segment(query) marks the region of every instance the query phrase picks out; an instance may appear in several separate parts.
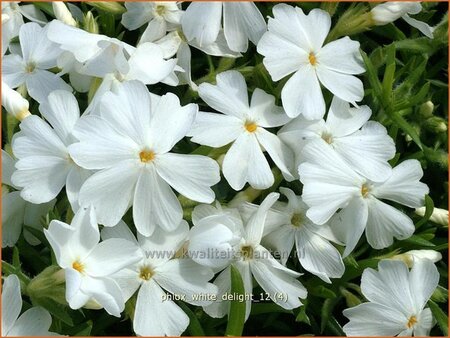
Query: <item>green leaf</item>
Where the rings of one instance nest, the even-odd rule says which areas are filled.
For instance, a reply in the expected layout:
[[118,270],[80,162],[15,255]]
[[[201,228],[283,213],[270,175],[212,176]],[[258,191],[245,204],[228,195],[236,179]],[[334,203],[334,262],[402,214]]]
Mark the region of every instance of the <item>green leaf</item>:
[[321,311],[321,333],[323,333],[323,332],[327,326],[331,317],[333,317],[331,315],[335,306],[340,298],[336,297],[337,298],[330,299],[326,299],[323,304]]
[[334,335],[342,337],[346,336],[342,328],[335,318],[334,316],[331,316],[327,323],[327,327]]
[[301,306],[300,309],[300,310],[296,318],[296,322],[301,322],[306,324],[311,325],[310,320],[306,312],[305,306]]
[[436,320],[444,336],[448,336],[448,317],[436,303],[429,299],[428,304],[432,313]]
[[[226,326],[225,336],[242,336],[243,329],[245,321],[246,303],[245,301],[240,301],[237,299],[231,301],[227,327]],[[238,269],[231,265],[231,294],[236,296],[235,298],[245,297],[245,291],[243,281]]]
[[406,39],[398,41],[395,41],[394,44],[397,50],[402,50],[411,52],[416,53],[428,53],[432,52],[434,48],[433,47],[432,40],[428,38],[424,37],[420,37],[422,38],[412,39]]
[[13,265],[16,269],[20,269],[21,263],[20,264],[19,250],[16,245],[13,249],[13,260],[12,258]]
[[438,286],[431,296],[431,299],[436,302],[441,302],[443,303],[447,301],[448,297],[448,290],[445,288],[439,285]]
[[382,83],[383,97],[384,102],[386,103],[391,101],[392,90],[394,81],[395,70],[396,66],[395,53],[395,45],[391,43],[386,49],[387,54],[386,57],[386,66],[383,81]]
[[336,293],[334,292],[330,289],[322,285],[318,285],[308,289],[309,294],[311,294],[311,295],[323,298],[328,298],[332,299],[336,297]]
[[53,17],[55,17],[53,10],[53,7],[51,2],[43,2],[39,1],[37,2],[33,2],[33,5],[39,9]]
[[70,311],[68,307],[58,303],[52,299],[48,298],[36,297],[38,298],[32,298],[33,305],[42,307],[49,311],[52,315],[68,325],[72,326],[74,325],[73,321],[69,312]]
[[363,58],[367,71],[368,78],[373,90],[375,97],[381,97],[382,95],[382,87],[376,71],[374,66],[369,58],[365,52],[361,51],[361,54]]
[[396,111],[393,111],[388,113],[389,117],[393,120],[393,122],[397,124],[399,128],[401,128],[404,132],[408,134],[417,145],[420,149],[423,149],[421,141],[419,136],[414,128]]
[[412,235],[412,236],[401,242],[406,242],[412,244],[420,246],[431,247],[435,246],[436,245],[431,242],[418,235]]
[[425,206],[426,208],[425,213],[422,219],[419,220],[415,225],[416,229],[417,229],[423,225],[428,221],[432,214],[434,209],[434,203],[430,196],[426,194],[425,199]]
[[188,328],[187,328],[190,335],[193,336],[205,336],[205,333],[197,317],[193,311],[185,304],[182,302],[177,302],[177,305],[181,307],[181,308],[188,316],[190,320]]

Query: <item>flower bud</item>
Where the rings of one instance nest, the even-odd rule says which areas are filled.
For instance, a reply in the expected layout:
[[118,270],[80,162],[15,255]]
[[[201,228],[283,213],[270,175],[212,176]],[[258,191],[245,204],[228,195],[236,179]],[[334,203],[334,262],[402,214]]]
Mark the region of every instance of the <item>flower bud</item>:
[[426,129],[434,133],[442,133],[447,131],[447,125],[445,120],[439,117],[433,117],[429,118],[425,120],[423,124]]
[[120,3],[112,1],[100,1],[98,2],[86,2],[87,4],[96,8],[112,14],[115,15],[120,15],[126,12],[126,10]]
[[422,9],[422,5],[418,2],[385,2],[373,8],[371,11],[372,18],[376,26],[377,25],[384,25],[392,22],[398,19],[407,14],[418,14]]
[[90,33],[97,34],[99,33],[99,29],[97,21],[94,17],[91,11],[88,11],[84,18],[84,30]]
[[52,3],[53,11],[57,19],[68,25],[76,27],[78,25],[77,24],[68,8],[67,7],[62,1],[55,1],[53,2]]
[[25,99],[16,91],[10,88],[7,84],[2,81],[2,86],[1,95],[2,105],[6,110],[10,114],[14,116],[19,120],[22,120],[31,114],[29,111],[29,102]]
[[420,106],[419,113],[422,117],[426,118],[431,117],[434,110],[434,105],[432,101],[427,101]]
[[[435,208],[434,207],[432,215],[430,216],[430,220],[435,223],[440,225],[447,226],[448,226],[448,216],[449,218],[448,210],[445,209]],[[420,207],[415,210],[416,214],[423,217],[425,214],[426,208],[424,207]]]
[[428,259],[435,263],[440,260],[442,259],[442,255],[438,251],[432,250],[411,250],[407,252],[394,256],[390,259],[400,260],[404,261],[408,266],[408,267],[412,267],[414,265],[414,261],[420,259]]

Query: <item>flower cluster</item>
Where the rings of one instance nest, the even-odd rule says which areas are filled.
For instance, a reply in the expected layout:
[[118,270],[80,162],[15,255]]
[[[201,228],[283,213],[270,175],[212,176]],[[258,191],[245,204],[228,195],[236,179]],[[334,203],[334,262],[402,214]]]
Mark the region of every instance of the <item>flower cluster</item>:
[[[202,316],[217,318],[236,316],[235,304],[242,303],[242,324],[252,316],[258,291],[274,310],[306,316],[304,308],[311,294],[317,296],[316,282],[324,289],[340,280],[337,288],[348,300],[343,315],[350,320],[339,330],[350,336],[379,335],[428,335],[435,323],[428,302],[439,285],[439,272],[435,265],[442,257],[438,251],[392,249],[398,241],[412,240],[416,229],[412,209],[427,219],[432,216],[426,199],[431,189],[421,181],[425,173],[417,156],[403,157],[392,130],[364,98],[373,88],[364,87],[363,74],[370,71],[358,40],[332,28],[332,9],[304,9],[290,4],[274,4],[267,20],[254,2],[145,2],[69,4],[55,2],[44,5],[2,4],[2,104],[8,115],[8,141],[2,152],[2,248],[14,247],[13,261],[3,285],[2,335],[49,335],[53,304],[74,309],[104,309],[109,316],[131,318],[133,333],[143,336],[180,336],[198,319],[191,306],[201,307]],[[383,3],[357,15],[369,18],[360,31],[388,24],[401,17],[432,40],[435,29],[409,16],[421,12],[421,3]],[[20,269],[18,246],[51,255],[55,272],[38,274],[31,281]],[[212,72],[198,81],[194,75],[202,58],[208,59]],[[232,68],[240,57],[251,61],[250,50],[256,53],[259,66]],[[367,250],[386,250],[359,266],[354,257]],[[360,299],[345,288],[350,279],[361,276]],[[35,306],[21,315],[21,284]],[[62,299],[50,291],[62,287]],[[222,57],[216,69],[212,57]],[[242,283],[238,299],[232,297]],[[232,336],[243,332],[226,331]]]

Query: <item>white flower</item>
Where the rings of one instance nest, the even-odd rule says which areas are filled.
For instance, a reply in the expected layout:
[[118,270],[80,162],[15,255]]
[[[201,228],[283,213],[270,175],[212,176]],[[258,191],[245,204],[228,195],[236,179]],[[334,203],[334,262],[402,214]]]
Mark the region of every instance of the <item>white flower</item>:
[[416,28],[425,35],[430,38],[433,38],[433,34],[434,28],[423,22],[410,17],[409,14],[413,15],[419,13],[422,9],[420,2],[409,2],[404,1],[400,2],[387,2],[380,4],[371,9],[372,18],[376,25],[384,25],[394,21],[400,18],[404,19],[407,23]]
[[[252,294],[253,284],[253,277],[274,303],[286,309],[293,309],[302,305],[300,298],[306,298],[307,292],[301,283],[296,279],[300,274],[281,265],[261,243],[264,230],[264,225],[268,211],[278,198],[280,194],[270,193],[248,219],[243,220],[235,213],[218,210],[210,206],[198,206],[194,211],[193,220],[195,225],[191,231],[188,252],[194,260],[202,257],[201,253],[206,253],[206,259],[197,259],[199,263],[222,268],[228,265],[216,278],[214,283],[219,289],[218,300],[212,304],[204,307],[205,312],[214,317],[224,317],[229,310],[229,302],[221,300],[222,295],[231,291],[230,263],[238,269],[243,280],[246,295]],[[248,318],[251,308],[251,300],[246,297],[246,318]]]
[[[2,205],[3,209],[2,216],[2,247],[11,247],[15,245],[22,231],[23,224],[41,231],[43,228],[40,222],[41,218],[54,206],[56,200],[54,199],[46,203],[38,204],[33,204],[26,201],[20,196],[20,191],[8,191],[7,187],[2,187]],[[2,185],[6,185],[16,190],[20,188],[13,185],[11,181],[11,176],[15,170],[14,166],[17,161],[2,149]],[[24,230],[24,237],[30,245],[36,245],[41,242],[27,230]]]
[[402,212],[379,199],[386,199],[413,208],[423,205],[425,196],[429,191],[428,187],[419,181],[423,174],[422,168],[417,160],[405,160],[394,168],[390,177],[382,182],[374,182],[359,174],[355,171],[332,149],[316,139],[304,147],[303,154],[305,161],[299,167],[300,181],[304,184],[302,197],[304,202],[310,207],[305,215],[317,224],[324,224],[341,208],[343,209],[331,220],[331,227],[339,240],[346,244],[345,257],[353,250],[365,229],[367,241],[373,248],[380,249],[387,247],[393,243],[393,238],[404,239],[410,237],[415,229],[412,220]]
[[193,127],[189,133],[193,142],[213,147],[221,147],[233,143],[224,158],[222,169],[225,177],[233,189],[241,190],[247,181],[253,187],[259,189],[269,188],[274,182],[274,177],[269,164],[263,153],[264,148],[287,179],[293,180],[292,171],[294,158],[293,153],[278,137],[265,129],[280,126],[286,123],[289,119],[284,113],[281,107],[275,106],[275,98],[260,89],[256,88],[249,103],[247,88],[244,77],[238,71],[227,71],[216,76],[217,85],[204,83],[199,86],[199,95],[209,106],[223,114],[199,112]]
[[[432,214],[430,217],[430,221],[431,221],[437,224],[445,226],[448,226],[449,215],[448,210],[434,207],[433,210]],[[425,207],[420,207],[415,210],[416,214],[423,217],[425,215],[426,209]]]
[[17,169],[12,176],[11,180],[14,185],[23,188],[20,193],[24,200],[37,204],[48,202],[57,196],[65,185],[68,198],[74,211],[78,210],[78,193],[82,183],[90,173],[77,166],[70,157],[67,147],[76,140],[72,134],[72,130],[80,115],[77,101],[73,94],[66,91],[54,91],[48,96],[48,100],[39,106],[41,114],[49,123],[34,115],[25,118],[20,124],[21,131],[15,135],[12,141],[13,152],[18,161],[15,165]]
[[142,258],[141,254],[132,243],[123,239],[110,239],[100,242],[100,235],[95,215],[94,209],[90,207],[86,209],[80,207],[73,219],[71,225],[55,220],[50,223],[49,228],[43,231],[52,248],[59,266],[65,271],[66,289],[66,299],[72,309],[78,309],[85,305],[91,298],[102,306],[109,314],[119,317],[124,308],[124,300],[120,289],[116,282],[109,276],[127,266],[136,262]]
[[52,319],[49,313],[41,307],[32,307],[20,315],[22,307],[22,301],[20,287],[20,281],[16,275],[10,275],[4,279],[2,294],[2,330],[1,335],[6,337],[11,336],[53,336],[58,334],[48,331],[52,323]]
[[278,132],[278,136],[296,152],[296,166],[301,160],[301,151],[308,142],[315,139],[319,139],[328,144],[356,171],[374,181],[385,180],[391,175],[391,167],[387,161],[393,158],[395,154],[395,143],[388,134],[384,126],[377,122],[368,121],[371,115],[371,109],[365,105],[358,108],[351,108],[348,103],[334,96],[326,120],[307,120],[301,115],[286,125]]
[[363,294],[369,301],[349,309],[344,310],[343,314],[351,321],[342,327],[347,336],[428,336],[434,324],[432,314],[429,308],[425,308],[427,302],[438,285],[439,274],[433,263],[426,259],[416,261],[410,272],[404,262],[392,260],[381,261],[378,266],[378,271],[369,268],[364,270],[361,281],[361,290]]
[[136,334],[143,336],[179,336],[185,331],[189,323],[189,318],[179,306],[172,300],[167,298],[166,291],[188,303],[195,305],[206,305],[212,302],[195,298],[202,295],[217,295],[217,288],[212,284],[208,282],[214,275],[211,269],[204,267],[185,257],[178,258],[174,257],[176,253],[183,245],[187,239],[189,227],[186,221],[182,221],[180,225],[173,232],[167,233],[157,228],[151,237],[145,237],[138,234],[137,240],[124,222],[112,228],[103,228],[102,233],[102,238],[124,238],[141,251],[143,258],[134,264],[127,267],[112,276],[121,287],[125,300],[129,299],[138,289],[133,321],[133,328]]
[[440,252],[433,250],[411,250],[401,254],[396,255],[391,258],[391,259],[395,259],[404,261],[408,266],[408,267],[412,267],[417,261],[423,259],[427,259],[435,263],[436,262],[440,261],[442,259],[442,255]]
[[2,105],[6,110],[10,114],[14,116],[19,120],[23,120],[23,119],[31,114],[29,111],[29,102],[23,98],[21,94],[14,90],[9,87],[6,83],[2,81],[2,85],[1,96]]
[[68,25],[76,27],[78,25],[77,24],[70,11],[63,1],[53,1],[52,4],[53,11],[57,19]]
[[291,117],[295,117],[301,114],[308,119],[321,119],[325,112],[325,104],[321,89],[320,83],[336,96],[345,101],[353,103],[362,99],[364,94],[362,82],[353,75],[365,72],[359,50],[360,43],[345,37],[322,46],[330,30],[331,20],[329,14],[321,9],[314,9],[306,16],[299,7],[294,7],[284,4],[278,4],[273,7],[274,18],[270,18],[268,24],[268,31],[263,36],[257,46],[258,53],[264,56],[263,62],[274,81],[278,81],[288,75],[294,73],[284,86],[281,93],[282,102],[287,114]]
[[[300,196],[296,196],[292,190],[285,188],[280,188],[280,190],[288,199],[288,203],[277,202],[273,208],[269,210],[266,220],[264,231],[266,235],[263,238],[263,244],[276,249],[281,256],[281,262],[285,265],[295,243],[298,260],[304,269],[319,277],[327,283],[331,283],[330,278],[342,277],[345,269],[340,253],[329,241],[340,243],[333,234],[328,224],[318,225],[314,224],[306,215],[308,207],[302,200]],[[240,207],[248,212],[255,209],[254,205],[247,203]]]
[[122,16],[122,21],[123,26],[130,30],[134,30],[147,23],[148,24],[141,38],[147,41],[154,41],[163,37],[166,33],[174,27],[180,25],[181,16],[183,12],[180,8],[181,6],[176,2],[168,2],[157,1],[153,2],[126,2],[125,6],[127,10]]
[[16,88],[24,83],[30,96],[40,103],[44,102],[52,91],[60,89],[72,92],[72,88],[57,75],[47,70],[57,66],[56,60],[61,51],[55,44],[48,40],[46,35],[48,27],[42,28],[36,23],[31,22],[21,26],[19,35],[21,54],[10,54],[3,57],[2,62],[2,80],[8,84],[11,88]]
[[216,41],[221,29],[222,11],[223,9],[223,29],[226,41],[230,49],[237,52],[243,52],[247,51],[248,45],[248,39],[256,45],[266,30],[266,24],[262,15],[256,6],[253,2],[211,2],[207,3],[195,2],[191,2],[181,19],[183,32],[188,41],[196,40],[196,43],[201,47],[209,45]]
[[190,129],[199,107],[193,104],[181,107],[178,99],[172,92],[160,97],[150,95],[145,85],[137,81],[130,81],[120,85],[116,95],[110,92],[103,95],[99,116],[90,115],[82,118],[77,125],[75,134],[81,142],[70,146],[70,153],[76,163],[84,168],[101,170],[86,180],[80,192],[80,205],[95,205],[99,222],[107,226],[115,226],[130,206],[133,205],[133,218],[139,233],[149,236],[157,225],[168,231],[173,230],[179,225],[182,218],[182,208],[170,185],[181,194],[193,200],[208,203],[213,202],[215,194],[210,188],[220,180],[219,169],[215,161],[204,156],[169,153],[176,143],[182,139]]
[[19,2],[10,1],[8,2],[2,2],[1,7],[2,5],[2,55],[4,55],[8,48],[10,43],[11,39],[19,35],[20,28],[24,23],[23,17],[43,25],[47,22],[47,20],[44,14],[32,4],[28,4],[19,6]]

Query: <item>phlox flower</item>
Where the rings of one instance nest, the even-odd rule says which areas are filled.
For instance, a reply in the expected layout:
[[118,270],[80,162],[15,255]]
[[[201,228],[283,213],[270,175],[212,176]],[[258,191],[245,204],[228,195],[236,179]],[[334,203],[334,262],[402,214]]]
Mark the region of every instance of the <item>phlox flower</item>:
[[410,272],[404,262],[393,260],[384,260],[379,262],[377,271],[370,268],[364,270],[361,280],[361,289],[362,293],[368,301],[354,307],[344,310],[343,314],[351,321],[342,327],[347,336],[429,336],[430,331],[434,324],[431,310],[425,306],[439,283],[439,273],[432,261],[425,259],[416,260]]
[[283,125],[289,120],[281,107],[276,106],[274,97],[257,88],[253,93],[250,104],[244,77],[238,71],[227,71],[216,76],[217,85],[204,83],[199,86],[199,95],[209,106],[223,114],[199,112],[192,128],[189,133],[193,142],[213,147],[221,147],[232,143],[224,158],[222,168],[225,177],[233,189],[238,190],[242,189],[247,181],[253,187],[259,189],[269,188],[274,182],[274,177],[269,164],[263,153],[264,148],[286,178],[293,181],[292,171],[294,158],[292,151],[278,137],[265,129]]
[[[329,241],[339,243],[328,224],[318,225],[312,222],[306,215],[308,207],[303,201],[301,197],[296,195],[292,190],[285,188],[280,188],[280,192],[284,194],[288,199],[288,203],[280,202],[276,202],[273,207],[269,210],[264,227],[263,245],[276,249],[281,256],[279,260],[285,265],[295,244],[297,257],[300,263],[304,269],[319,277],[327,283],[331,283],[330,278],[337,278],[343,275],[345,268],[340,253]],[[249,203],[241,204],[241,213],[251,214],[258,207]]]
[[287,114],[291,117],[295,117],[301,114],[308,119],[321,119],[325,113],[325,104],[320,85],[321,84],[339,98],[353,104],[364,97],[363,84],[355,75],[363,73],[362,58],[359,51],[359,42],[351,40],[348,36],[324,45],[325,40],[330,30],[331,20],[328,12],[318,9],[312,9],[308,15],[303,14],[302,9],[285,4],[278,4],[273,7],[274,18],[269,18],[268,29],[259,42],[257,47],[258,53],[264,56],[263,62],[274,81],[278,81],[290,74],[294,73],[284,86],[281,93],[282,102]]
[[67,84],[57,75],[48,70],[57,66],[56,59],[62,51],[46,37],[48,26],[42,28],[37,23],[31,22],[21,26],[19,34],[20,46],[20,50],[21,54],[11,54],[3,56],[2,61],[2,81],[6,82],[11,88],[16,88],[24,84],[30,96],[40,103],[45,101],[50,93],[55,90],[65,90],[71,92],[72,88]]
[[430,38],[433,38],[433,34],[434,28],[423,22],[413,18],[410,15],[418,14],[422,9],[420,2],[412,2],[403,1],[399,2],[387,2],[380,4],[371,9],[372,18],[376,25],[384,25],[392,22],[400,18],[406,21],[408,24],[417,29],[423,34]]
[[2,11],[2,57],[8,49],[11,39],[18,36],[20,28],[24,23],[24,17],[34,22],[44,25],[47,21],[44,14],[37,8],[32,4],[19,5],[20,2],[16,1],[10,1],[1,3]]
[[43,307],[32,307],[20,315],[22,307],[22,302],[19,278],[13,274],[5,278],[2,290],[2,308],[3,306],[2,316],[1,337],[28,336],[53,336],[58,334],[49,331],[52,321],[51,315]]
[[82,183],[91,173],[81,168],[74,163],[69,154],[67,147],[76,140],[72,133],[75,124],[78,120],[80,115],[77,101],[73,94],[62,90],[52,92],[48,97],[48,100],[39,106],[40,112],[47,122],[35,115],[31,115],[25,118],[20,124],[21,131],[14,136],[12,142],[12,150],[17,159],[16,170],[12,175],[11,180],[14,185],[21,188],[20,195],[26,201],[37,204],[48,202],[57,196],[65,185],[68,198],[74,211],[78,210],[78,193]]
[[368,121],[371,115],[371,109],[365,105],[358,108],[351,108],[348,103],[334,96],[326,120],[307,120],[303,116],[299,116],[287,124],[278,132],[278,136],[296,152],[296,167],[301,163],[301,152],[305,144],[315,139],[319,139],[325,144],[329,145],[356,171],[374,181],[383,181],[391,175],[391,167],[387,161],[393,158],[395,154],[395,143],[381,124],[373,121]]
[[[22,224],[42,231],[42,226],[40,222],[41,218],[47,214],[54,205],[57,200],[53,199],[47,203],[37,204],[33,204],[26,201],[20,196],[20,188],[14,185],[11,181],[11,177],[15,169],[16,160],[3,150],[2,151],[2,237],[2,247],[11,247],[15,245],[22,231]],[[28,243],[35,246],[41,242],[27,230],[24,230],[24,236]]]
[[406,239],[414,233],[415,228],[413,222],[407,215],[381,200],[389,200],[413,208],[423,205],[425,196],[429,191],[427,185],[419,181],[423,174],[422,168],[417,160],[405,160],[394,168],[391,176],[384,181],[374,182],[359,174],[340,157],[338,153],[317,139],[305,146],[302,154],[305,161],[299,167],[300,181],[304,184],[302,198],[309,208],[306,214],[309,219],[318,224],[324,224],[341,208],[340,212],[335,215],[331,221],[331,227],[337,238],[346,244],[344,256],[348,255],[355,247],[364,230],[369,244],[376,249],[380,249],[390,246],[393,242],[393,237],[400,239]]
[[189,318],[181,308],[171,299],[165,299],[166,291],[179,297],[184,296],[183,301],[195,305],[209,305],[211,301],[194,299],[200,295],[217,295],[217,286],[207,282],[215,276],[210,268],[204,267],[185,257],[177,258],[176,254],[183,246],[187,239],[189,227],[186,221],[182,221],[180,225],[173,231],[169,233],[156,229],[150,238],[138,234],[137,239],[123,221],[113,228],[103,228],[102,233],[102,239],[115,238],[122,238],[127,240],[142,253],[142,259],[118,272],[112,276],[122,289],[125,301],[131,297],[138,290],[133,320],[133,328],[135,333],[142,336],[180,336],[186,329],[189,324]]
[[198,105],[190,104],[182,107],[177,97],[172,92],[160,97],[155,95],[151,97],[145,85],[137,81],[127,81],[118,88],[117,95],[111,92],[105,93],[102,99],[98,116],[92,115],[83,117],[76,126],[74,134],[81,141],[70,146],[70,153],[75,162],[85,169],[100,170],[86,180],[80,192],[80,205],[94,205],[100,223],[107,226],[113,226],[117,224],[130,206],[133,205],[133,217],[135,225],[141,234],[149,236],[157,225],[168,231],[174,230],[182,218],[182,209],[179,201],[170,186],[186,197],[200,202],[209,203],[214,200],[215,194],[210,188],[220,180],[218,164],[213,160],[204,156],[169,153],[175,144],[183,138],[191,127],[197,113]]
[[181,19],[183,32],[188,41],[196,40],[196,43],[201,47],[212,44],[218,37],[221,30],[222,14],[223,12],[223,30],[226,41],[230,49],[236,52],[245,52],[248,48],[248,39],[256,45],[266,30],[266,23],[261,13],[253,2],[211,2],[207,3],[197,2],[191,2]]
[[[202,252],[207,253],[206,259],[199,254],[191,254],[193,259],[199,263],[220,268],[227,266],[216,278],[213,282],[219,289],[218,300],[212,304],[204,307],[205,312],[215,318],[225,316],[229,310],[229,302],[221,300],[222,295],[231,291],[231,264],[238,269],[243,280],[246,295],[252,294],[253,284],[253,276],[256,281],[274,302],[285,309],[293,309],[302,305],[300,298],[306,298],[307,292],[303,285],[296,279],[300,274],[280,264],[261,243],[268,211],[279,197],[278,193],[271,193],[251,215],[247,221],[233,212],[222,211],[211,206],[202,205],[194,209],[193,218],[194,226],[191,231],[188,252],[198,253]],[[251,300],[246,298],[246,318],[248,318],[251,308]]]
[[123,239],[110,239],[100,242],[100,235],[94,209],[90,208],[80,208],[75,215],[70,225],[57,220],[51,222],[48,229],[43,230],[53,250],[58,264],[65,271],[66,291],[66,299],[72,309],[78,309],[84,306],[91,298],[103,307],[111,315],[119,317],[124,308],[124,300],[120,289],[116,282],[110,278],[112,274],[141,259],[141,255],[132,243]]

